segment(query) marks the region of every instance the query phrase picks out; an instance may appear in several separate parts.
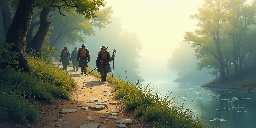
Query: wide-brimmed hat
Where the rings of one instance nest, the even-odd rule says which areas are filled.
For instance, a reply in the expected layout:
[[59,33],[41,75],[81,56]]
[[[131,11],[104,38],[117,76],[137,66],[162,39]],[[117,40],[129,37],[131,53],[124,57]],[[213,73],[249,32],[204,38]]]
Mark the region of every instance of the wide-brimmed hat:
[[81,47],[85,47],[87,45],[83,44],[82,45]]
[[106,50],[108,48],[104,45],[102,46],[101,47],[102,50]]
[[64,47],[65,50],[67,50],[67,47]]

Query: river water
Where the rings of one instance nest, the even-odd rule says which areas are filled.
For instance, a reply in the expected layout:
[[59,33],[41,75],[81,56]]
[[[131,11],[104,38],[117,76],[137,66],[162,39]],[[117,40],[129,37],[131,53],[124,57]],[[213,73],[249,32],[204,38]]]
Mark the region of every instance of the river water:
[[186,108],[188,108],[193,111],[196,115],[201,117],[201,119],[213,125],[217,128],[256,128],[256,117],[255,119],[256,113],[256,93],[251,93],[239,92],[234,90],[208,89],[199,86],[203,83],[182,83],[174,82],[171,80],[147,80],[142,83],[143,86],[149,86],[153,91],[153,93],[157,93],[163,96],[167,95],[171,95],[170,98],[175,98],[180,104],[184,103]]

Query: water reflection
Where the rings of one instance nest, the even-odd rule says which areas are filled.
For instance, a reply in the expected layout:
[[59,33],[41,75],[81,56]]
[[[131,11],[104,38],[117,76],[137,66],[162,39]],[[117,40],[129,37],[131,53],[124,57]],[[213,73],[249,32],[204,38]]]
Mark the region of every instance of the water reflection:
[[210,89],[200,87],[201,83],[178,83],[166,80],[158,80],[156,81],[150,81],[149,87],[156,93],[160,94],[163,96],[171,94],[171,98],[175,97],[181,105],[183,102],[185,107],[190,109],[207,122],[219,128],[256,128],[255,123],[256,107],[254,106],[256,102],[256,93],[251,93],[241,92],[234,90]]

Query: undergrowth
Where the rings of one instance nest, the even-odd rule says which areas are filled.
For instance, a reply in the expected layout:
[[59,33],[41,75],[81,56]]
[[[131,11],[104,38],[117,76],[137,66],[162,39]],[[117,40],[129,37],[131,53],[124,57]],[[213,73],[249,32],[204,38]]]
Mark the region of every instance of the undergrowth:
[[15,71],[8,68],[0,70],[0,82],[1,80],[0,87],[0,121],[12,121],[18,124],[23,124],[36,121],[39,116],[39,112],[38,108],[34,104],[35,102],[48,103],[48,104],[53,103],[54,99],[57,97],[65,99],[70,99],[70,90],[75,87],[76,83],[67,73],[47,62],[43,60],[36,58],[30,57],[28,56],[27,58],[29,65],[32,70],[30,73],[24,73],[19,71]]
[[116,91],[115,96],[115,98],[121,100],[122,103],[125,111],[132,112],[135,117],[141,119],[145,122],[156,122],[156,127],[159,128],[212,128],[212,126],[211,126],[205,122],[204,122],[198,117],[190,110],[185,108],[181,105],[178,104],[176,99],[175,98],[171,98],[168,96],[161,97],[156,94],[153,94],[151,90],[147,87],[143,87],[140,85],[137,86],[129,82],[128,82],[108,76],[107,78],[108,82],[112,83]]

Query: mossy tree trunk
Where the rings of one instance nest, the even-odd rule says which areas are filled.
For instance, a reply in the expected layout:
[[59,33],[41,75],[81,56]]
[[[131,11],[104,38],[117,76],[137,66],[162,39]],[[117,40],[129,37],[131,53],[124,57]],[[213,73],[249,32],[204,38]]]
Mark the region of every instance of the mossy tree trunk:
[[[25,40],[28,28],[31,22],[31,19],[36,0],[19,0],[19,1],[16,12],[11,25],[8,32],[6,36],[6,43],[11,44],[11,46],[10,50],[13,52],[18,54],[18,57],[14,59],[20,63],[17,64],[11,64],[10,66],[15,69],[24,71],[25,72],[29,72],[30,70],[28,63],[25,57]],[[8,66],[8,64],[4,65],[1,66],[5,66],[0,68],[4,68]],[[9,58],[12,59],[14,58]]]

